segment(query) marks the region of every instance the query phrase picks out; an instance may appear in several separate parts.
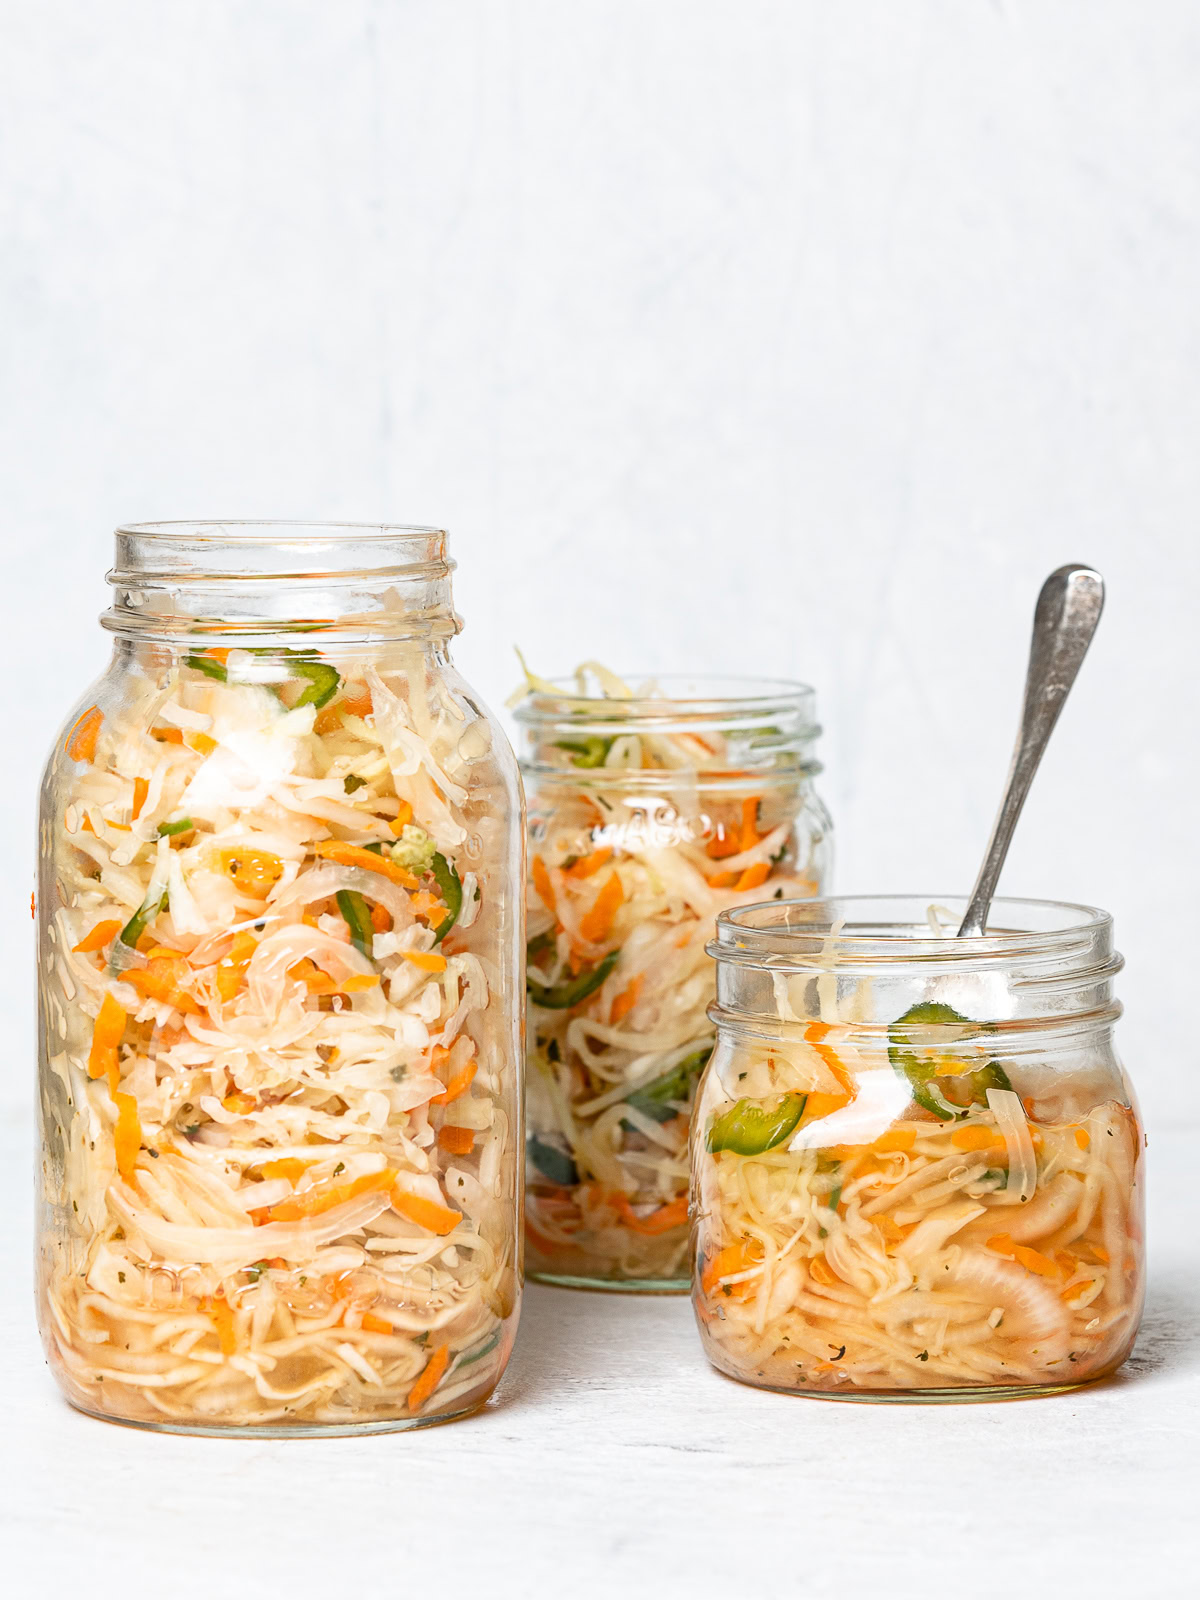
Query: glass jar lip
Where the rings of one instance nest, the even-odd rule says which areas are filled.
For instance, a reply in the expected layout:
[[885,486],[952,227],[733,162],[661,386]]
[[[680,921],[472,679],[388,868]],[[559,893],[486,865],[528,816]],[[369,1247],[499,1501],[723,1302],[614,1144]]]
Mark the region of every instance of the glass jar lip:
[[445,535],[445,530],[437,525],[289,519],[214,518],[210,519],[173,519],[138,523],[132,522],[119,524],[115,534],[176,541],[193,540],[218,542],[261,537],[260,530],[279,530],[279,536],[290,542],[309,536],[324,542],[340,537],[359,539],[390,539],[409,534],[416,536]]
[[556,692],[535,688],[514,708],[514,717],[521,721],[533,721],[544,715],[558,716],[572,707],[588,713],[597,707],[622,708],[636,717],[677,716],[682,712],[699,716],[789,709],[814,701],[814,688],[800,681],[742,675],[698,675],[675,673],[622,674],[626,681],[648,680],[662,691],[620,696],[581,693],[574,673],[540,680]]
[[[999,896],[992,904],[987,935],[959,940],[954,934],[968,904],[968,896],[892,894],[837,896],[759,902],[720,913],[708,951],[718,962],[795,971],[878,970],[909,964],[944,964],[961,970],[1038,957],[1068,958],[1109,944],[1112,916],[1101,908],[1079,903]],[[916,932],[939,912],[945,913],[945,931]]]

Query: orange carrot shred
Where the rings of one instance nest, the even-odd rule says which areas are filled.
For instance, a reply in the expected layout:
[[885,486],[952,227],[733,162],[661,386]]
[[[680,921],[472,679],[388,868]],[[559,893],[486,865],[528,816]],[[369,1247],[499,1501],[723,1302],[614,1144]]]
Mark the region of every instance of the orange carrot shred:
[[267,1221],[294,1221],[321,1214],[360,1195],[371,1191],[389,1189],[394,1181],[394,1175],[388,1168],[356,1179],[340,1182],[328,1181],[316,1184],[265,1210]]
[[149,791],[149,782],[144,778],[139,776],[134,778],[132,804],[132,817],[134,821],[139,818]]
[[65,753],[73,760],[90,762],[94,760],[99,735],[103,721],[103,715],[97,706],[93,705],[82,714],[73,726],[65,741]]
[[633,1210],[627,1196],[619,1191],[612,1191],[609,1196],[610,1202],[618,1212],[624,1225],[641,1235],[655,1236],[687,1223],[688,1218],[688,1201],[686,1195],[665,1204],[645,1216],[639,1216]]
[[437,1142],[439,1148],[453,1155],[467,1155],[474,1149],[475,1133],[472,1129],[451,1124],[446,1124],[438,1131]]
[[740,850],[744,852],[752,848],[760,839],[756,825],[761,796],[751,796],[744,800],[742,806],[742,823],[740,843]]
[[89,953],[104,949],[121,930],[122,924],[119,920],[98,922],[89,932],[73,949],[73,953]]
[[591,908],[580,920],[580,935],[590,943],[599,943],[606,939],[611,931],[615,914],[624,901],[624,891],[619,875],[614,870],[601,887]]
[[477,1062],[473,1057],[458,1071],[452,1076],[443,1092],[431,1098],[430,1105],[447,1105],[461,1097],[469,1087],[477,1073]]
[[809,1264],[809,1269],[812,1277],[819,1283],[825,1286],[836,1286],[840,1281],[837,1276],[829,1266],[823,1254],[813,1257]]
[[406,950],[400,953],[412,964],[422,970],[433,973],[439,973],[445,971],[447,966],[447,961],[445,956],[435,951],[426,951]]
[[142,1142],[142,1135],[135,1096],[113,1091],[113,1099],[118,1111],[118,1118],[114,1133],[114,1147],[118,1172],[126,1182],[132,1182],[136,1168],[136,1158]]
[[601,847],[578,859],[567,871],[567,875],[572,878],[582,879],[592,875],[607,863],[611,858],[613,853],[612,849]]
[[220,1349],[223,1355],[228,1356],[234,1354],[237,1348],[237,1341],[235,1332],[233,1312],[223,1295],[217,1295],[213,1299],[209,1308],[209,1313],[216,1329]]
[[739,877],[735,886],[738,891],[742,891],[755,888],[764,883],[769,875],[770,867],[768,862],[760,861],[746,868]]
[[329,840],[316,843],[312,848],[315,855],[348,866],[357,867],[366,871],[375,872],[411,891],[419,888],[418,880],[412,873],[401,867],[389,858],[341,840]]
[[451,1234],[463,1219],[460,1213],[402,1188],[397,1184],[391,1193],[392,1204],[395,1210],[419,1226],[439,1236]]
[[554,890],[548,868],[540,855],[534,855],[532,866],[532,876],[535,889],[546,908],[552,912],[556,910],[556,902]]
[[389,1335],[394,1332],[393,1325],[389,1322],[369,1312],[364,1312],[361,1318],[361,1327],[366,1331]]
[[408,801],[401,799],[398,803],[398,811],[396,817],[390,821],[389,826],[392,833],[397,836],[401,834],[404,828],[412,822],[414,813],[411,805]]
[[639,973],[612,1002],[610,1021],[615,1024],[622,1020],[637,1004],[644,981],[644,975]]
[[431,1397],[445,1373],[449,1362],[449,1345],[441,1345],[434,1351],[426,1365],[409,1392],[407,1399],[408,1409],[413,1412],[419,1411]]

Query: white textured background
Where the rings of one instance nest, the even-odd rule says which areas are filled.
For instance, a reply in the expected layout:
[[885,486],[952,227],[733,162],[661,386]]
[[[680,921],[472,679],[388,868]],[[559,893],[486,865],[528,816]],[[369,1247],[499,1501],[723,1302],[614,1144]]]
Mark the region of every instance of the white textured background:
[[[1110,609],[1030,802],[1004,882],[1011,893],[1086,899],[1112,908],[1128,962],[1123,1049],[1155,1128],[1200,1123],[1195,1051],[1197,515],[1200,501],[1200,9],[1190,0],[773,0],[496,0],[5,0],[0,48],[0,417],[7,594],[3,819],[5,1017],[31,1018],[27,904],[34,776],[56,723],[105,658],[103,574],[116,521],[199,516],[284,516],[436,521],[451,529],[466,629],[458,659],[494,703],[514,682],[513,642],[547,673],[593,653],[620,667],[764,671],[812,680],[827,728],[823,788],[839,826],[838,888],[963,891],[987,833],[1015,727],[1032,603],[1043,574],[1068,558],[1096,563],[1110,580]],[[3,1100],[22,1153],[30,1066],[25,1047],[7,1061]]]

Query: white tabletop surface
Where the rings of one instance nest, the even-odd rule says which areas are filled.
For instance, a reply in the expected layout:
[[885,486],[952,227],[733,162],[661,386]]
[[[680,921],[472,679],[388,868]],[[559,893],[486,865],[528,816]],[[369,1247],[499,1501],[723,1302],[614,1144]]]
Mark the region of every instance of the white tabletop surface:
[[1195,1593],[1200,1562],[1200,1307],[1193,1141],[1180,1133],[1151,1140],[1151,1300],[1135,1354],[1118,1379],[1068,1396],[1017,1403],[957,1406],[857,1405],[777,1397],[719,1378],[702,1359],[687,1299],[607,1296],[530,1287],[515,1355],[495,1400],[481,1415],[444,1428],[357,1440],[229,1441],[146,1434],[84,1418],[59,1399],[37,1346],[30,1306],[28,1129],[5,1129],[3,1262],[4,1334],[12,1379],[0,1441],[0,1541],[7,1594],[111,1600],[319,1596],[364,1600],[467,1595],[583,1600],[593,1596],[821,1596],[1090,1597]]

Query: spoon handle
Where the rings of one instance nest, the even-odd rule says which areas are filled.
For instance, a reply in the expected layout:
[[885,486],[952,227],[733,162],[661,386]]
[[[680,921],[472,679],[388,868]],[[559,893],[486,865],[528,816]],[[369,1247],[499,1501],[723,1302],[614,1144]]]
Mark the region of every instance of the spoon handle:
[[1003,797],[983,861],[958,937],[981,935],[985,932],[989,910],[1015,827],[1047,743],[1097,627],[1104,602],[1104,581],[1094,569],[1074,563],[1059,568],[1045,580],[1036,606],[1021,725]]

